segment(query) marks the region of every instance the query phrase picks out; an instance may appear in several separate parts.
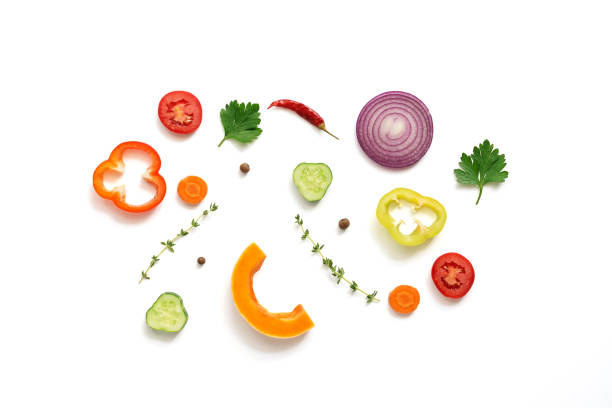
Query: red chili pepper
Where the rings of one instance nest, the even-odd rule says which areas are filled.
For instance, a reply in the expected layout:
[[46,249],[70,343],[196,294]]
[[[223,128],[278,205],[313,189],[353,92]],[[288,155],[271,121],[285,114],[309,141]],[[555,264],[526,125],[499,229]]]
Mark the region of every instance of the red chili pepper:
[[[119,144],[111,153],[108,159],[98,165],[93,174],[93,185],[95,190],[102,198],[112,200],[117,207],[128,212],[142,212],[150,210],[159,204],[164,198],[166,191],[166,184],[164,178],[158,173],[161,166],[161,159],[157,152],[149,145],[141,142],[132,141]],[[105,171],[112,171],[123,173],[125,166],[123,159],[123,152],[130,149],[146,152],[152,159],[152,163],[141,177],[156,187],[156,192],[154,197],[146,203],[139,205],[133,205],[125,202],[126,194],[124,185],[115,187],[109,191],[104,185],[103,178]]]
[[333,137],[339,139],[327,130],[323,119],[317,112],[302,103],[287,99],[281,99],[271,103],[268,109],[273,106],[278,107],[285,108],[293,111],[306,120],[310,123],[324,131]]

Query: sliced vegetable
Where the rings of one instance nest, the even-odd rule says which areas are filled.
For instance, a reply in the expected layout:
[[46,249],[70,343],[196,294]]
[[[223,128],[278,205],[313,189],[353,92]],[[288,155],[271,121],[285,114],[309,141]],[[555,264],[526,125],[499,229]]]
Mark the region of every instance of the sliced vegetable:
[[221,146],[225,140],[233,139],[241,143],[249,143],[256,139],[263,131],[258,126],[261,122],[259,108],[259,104],[255,104],[249,103],[245,105],[244,103],[239,104],[235,99],[229,103],[220,111],[220,116],[225,133],[225,137],[221,141],[218,146]]
[[408,285],[399,285],[389,294],[388,301],[392,309],[397,313],[406,314],[412,313],[418,306],[420,302],[420,296],[417,289]]
[[[422,196],[414,191],[406,188],[396,188],[383,196],[380,200],[376,211],[376,215],[378,220],[389,232],[395,241],[404,246],[412,246],[419,245],[438,234],[445,225],[446,217],[446,212],[443,206],[433,198]],[[404,202],[409,205],[413,215],[418,210],[424,208],[428,208],[433,211],[436,217],[432,224],[428,226],[424,225],[420,220],[413,216],[413,220],[417,227],[409,234],[404,233],[399,229],[405,220],[395,220],[390,213],[390,207],[392,204],[402,208]]]
[[167,250],[172,253],[174,253],[174,247],[178,239],[189,234],[190,231],[200,226],[199,221],[210,213],[216,211],[218,208],[217,204],[212,203],[208,209],[204,211],[196,218],[191,220],[191,224],[188,228],[184,229],[181,228],[180,232],[176,234],[174,238],[163,241],[160,242],[163,247],[157,255],[153,255],[146,270],[141,271],[141,277],[138,283],[140,283],[144,280],[150,280],[149,272],[152,267],[160,260],[159,257]]
[[181,199],[185,202],[189,204],[198,204],[204,199],[207,194],[208,188],[206,182],[198,176],[187,176],[179,182],[177,189],[178,194]]
[[235,266],[232,275],[232,292],[235,305],[238,311],[243,317],[254,329],[267,336],[279,338],[291,338],[303,334],[312,328],[314,324],[300,303],[290,313],[271,313],[258,302],[253,290],[253,275],[261,268],[266,256],[254,242],[244,250]]
[[473,148],[473,153],[469,156],[465,153],[462,154],[461,159],[459,163],[460,169],[455,169],[454,173],[458,182],[462,184],[470,184],[479,186],[479,195],[476,204],[480,201],[484,185],[490,182],[503,183],[508,176],[508,172],[503,170],[506,165],[504,154],[499,155],[499,150],[495,148],[487,139],[483,143]]
[[459,298],[465,296],[472,286],[475,278],[474,269],[470,261],[459,253],[446,253],[437,258],[432,267],[432,278],[435,285],[444,296],[454,298]]
[[181,331],[187,322],[188,318],[188,314],[183,304],[183,300],[178,294],[171,292],[166,292],[159,296],[152,306],[146,311],[146,323],[151,329],[169,332],[177,332]]
[[400,91],[384,92],[370,100],[362,109],[357,120],[356,131],[359,143],[366,155],[376,162],[383,166],[393,168],[402,168],[413,165],[423,157],[431,145],[433,134],[433,124],[431,116],[425,104],[413,95]]
[[376,290],[369,294],[360,288],[356,281],[351,281],[346,278],[344,269],[335,264],[334,263],[331,258],[325,257],[321,252],[325,244],[314,243],[316,242],[311,238],[309,230],[304,228],[303,224],[303,220],[299,214],[295,216],[295,223],[299,225],[302,233],[302,240],[308,239],[313,246],[311,252],[317,254],[321,257],[323,264],[327,266],[338,285],[342,280],[348,284],[350,289],[354,292],[357,291],[366,296],[366,302],[369,303],[373,301],[379,302]]
[[[159,154],[149,145],[141,142],[133,141],[122,143],[115,147],[107,160],[98,165],[93,174],[93,186],[96,193],[105,199],[111,200],[117,207],[125,211],[138,213],[148,211],[154,208],[165,198],[166,186],[165,180],[159,173],[161,165],[161,160]],[[151,158],[151,164],[141,178],[156,187],[156,191],[154,197],[146,203],[139,205],[133,205],[126,202],[126,192],[125,185],[117,186],[110,190],[105,187],[103,179],[105,171],[113,171],[119,173],[123,173],[125,166],[123,159],[123,155],[126,150],[138,150],[147,153]]]
[[288,109],[296,113],[304,119],[313,125],[317,127],[336,139],[338,138],[327,130],[323,119],[318,113],[309,107],[302,103],[287,99],[283,99],[272,102],[269,106],[268,109],[272,107],[279,107]]
[[191,93],[184,91],[174,91],[164,95],[160,101],[158,108],[158,115],[160,120],[165,127],[173,132],[181,134],[188,134],[194,132],[200,126],[202,119],[202,108],[198,99]]
[[301,163],[293,170],[293,180],[303,197],[308,201],[313,202],[321,200],[325,195],[328,188],[333,180],[333,176],[330,168],[325,163]]

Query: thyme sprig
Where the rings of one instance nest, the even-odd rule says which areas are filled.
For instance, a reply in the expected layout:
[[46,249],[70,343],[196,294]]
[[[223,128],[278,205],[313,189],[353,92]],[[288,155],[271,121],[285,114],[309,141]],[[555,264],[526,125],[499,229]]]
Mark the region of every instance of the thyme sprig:
[[210,213],[215,211],[218,209],[218,205],[216,203],[212,203],[208,209],[204,211],[196,218],[191,220],[191,225],[185,229],[181,228],[180,232],[176,234],[174,238],[163,241],[160,242],[163,247],[157,255],[153,255],[147,269],[141,272],[141,277],[139,283],[140,283],[144,280],[150,280],[149,272],[152,267],[160,260],[159,257],[167,250],[172,253],[174,253],[174,247],[176,244],[176,240],[187,235],[195,228],[200,227],[199,221]]
[[326,265],[331,272],[332,276],[336,279],[336,283],[339,284],[342,280],[349,284],[349,288],[354,292],[357,291],[366,296],[366,302],[369,303],[373,301],[379,302],[379,300],[376,296],[378,292],[376,290],[369,294],[360,288],[356,281],[352,280],[348,280],[345,276],[345,272],[343,268],[335,264],[334,263],[331,258],[325,257],[321,251],[325,245],[314,241],[311,237],[309,230],[304,228],[302,218],[299,214],[295,216],[295,223],[298,224],[301,229],[302,233],[301,239],[304,240],[308,239],[312,243],[312,248],[311,252],[319,254],[321,257],[323,264]]

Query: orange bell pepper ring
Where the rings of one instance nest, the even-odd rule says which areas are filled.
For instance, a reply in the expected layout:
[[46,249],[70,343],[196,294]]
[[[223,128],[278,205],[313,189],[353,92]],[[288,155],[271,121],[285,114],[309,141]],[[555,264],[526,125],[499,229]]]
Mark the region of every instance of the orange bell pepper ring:
[[[137,213],[148,211],[158,205],[164,198],[166,191],[166,184],[165,180],[159,173],[161,165],[161,160],[159,154],[149,145],[141,142],[133,141],[121,143],[113,149],[108,159],[98,165],[93,174],[93,186],[97,194],[103,198],[111,200],[117,207],[125,211]],[[152,163],[142,175],[143,179],[155,186],[156,190],[154,197],[146,203],[138,205],[134,205],[130,204],[125,201],[126,196],[125,185],[117,186],[109,191],[104,185],[103,179],[105,171],[114,171],[119,173],[123,173],[125,166],[123,159],[123,155],[126,150],[138,150],[147,153],[152,159]]]

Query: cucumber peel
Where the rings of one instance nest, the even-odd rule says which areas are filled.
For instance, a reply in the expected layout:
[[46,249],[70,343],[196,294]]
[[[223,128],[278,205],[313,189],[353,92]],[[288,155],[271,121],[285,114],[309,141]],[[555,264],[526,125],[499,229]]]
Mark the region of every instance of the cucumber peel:
[[321,200],[324,196],[333,179],[333,175],[330,168],[324,163],[301,163],[293,170],[293,180],[302,195],[307,201],[314,202]]
[[146,322],[148,326],[155,330],[170,332],[178,332],[182,330],[188,319],[188,315],[183,303],[182,299],[178,294],[171,292],[165,292],[159,296],[157,300],[153,304],[146,312]]

